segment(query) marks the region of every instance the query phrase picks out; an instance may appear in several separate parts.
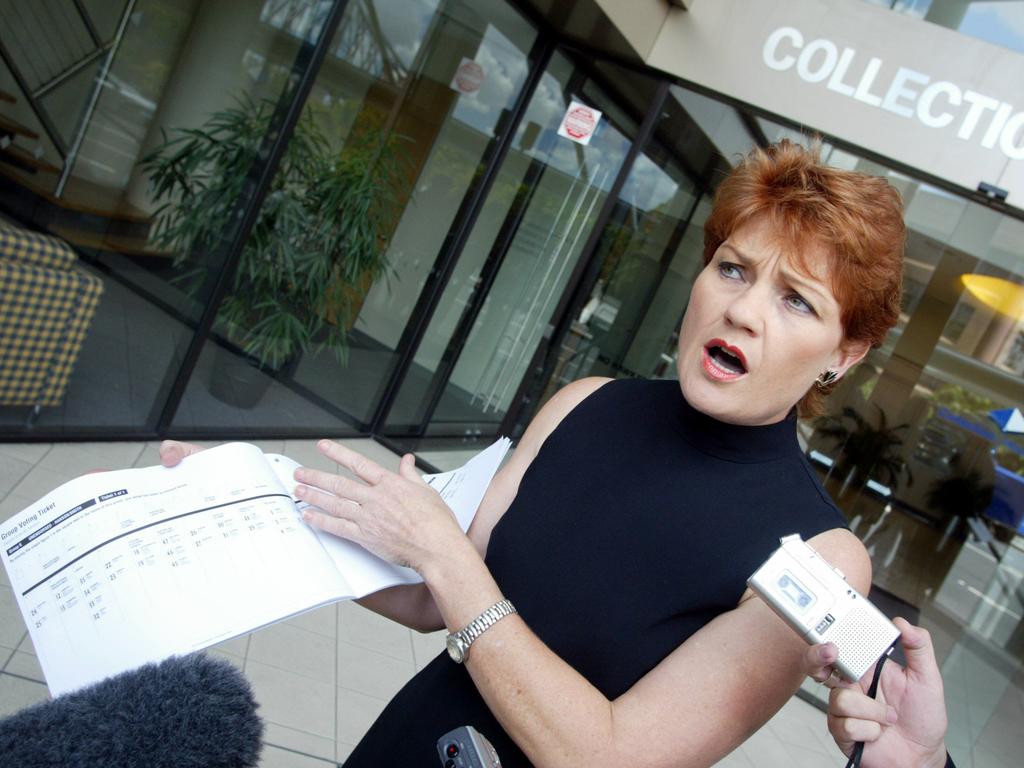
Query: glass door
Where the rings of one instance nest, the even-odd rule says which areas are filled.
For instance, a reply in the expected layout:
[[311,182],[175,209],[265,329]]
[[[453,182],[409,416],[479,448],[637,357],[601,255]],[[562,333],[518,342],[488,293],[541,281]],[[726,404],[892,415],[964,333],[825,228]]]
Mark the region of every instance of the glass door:
[[[240,296],[242,322],[217,324],[223,337],[206,346],[174,426],[203,426],[337,429],[339,424],[366,431],[384,388],[400,357],[401,341],[451,227],[456,223],[463,197],[478,173],[526,79],[537,31],[503,0],[351,0],[314,83],[297,132],[259,217],[266,225],[250,239],[251,253],[268,252],[306,280],[263,282],[271,291],[257,296],[262,313],[248,313],[252,292]],[[352,231],[334,256],[323,246],[304,237],[315,221]],[[269,368],[231,340],[258,338],[284,350]],[[315,198],[304,167],[333,169],[317,187],[328,191]],[[305,222],[298,216],[324,195],[330,195],[329,217],[313,215]],[[312,321],[313,332],[300,344],[289,343],[301,318]],[[305,293],[299,299],[282,291],[293,286]],[[264,230],[275,234],[268,245]],[[276,265],[269,278],[282,273]]]
[[517,395],[504,431],[520,435],[537,409],[561,387],[585,376],[674,378],[678,330],[693,279],[702,267],[703,223],[710,210],[709,188],[729,165],[691,115],[684,92],[674,85],[661,107],[651,134],[629,169],[594,251],[590,272],[567,303],[560,326],[536,356],[528,378]]
[[[599,71],[581,69],[565,54],[555,52],[535,92],[444,293],[386,421],[386,434],[442,436],[493,434],[505,416],[538,346],[548,338],[567,288],[571,287],[587,257],[585,248],[628,157],[644,111],[627,110]],[[574,105],[594,122],[588,143],[571,137]],[[569,131],[563,127],[569,115]]]
[[701,195],[682,167],[666,151],[665,146],[653,141],[636,160],[618,198],[612,215],[604,228],[597,254],[601,269],[582,306],[577,308],[555,355],[540,401],[545,402],[555,391],[574,380],[588,376],[662,378],[675,376],[675,345],[679,325],[693,278],[701,268],[702,224],[709,211],[709,200]]
[[[0,432],[10,435],[33,429],[35,435],[150,433],[156,429],[214,283],[225,258],[243,206],[247,205],[268,155],[259,153],[274,113],[279,117],[306,70],[333,6],[311,0],[241,0],[231,3],[161,0],[4,4],[0,48],[8,53],[0,64],[0,223],[14,228],[12,242],[31,240],[37,232],[60,238],[61,265],[5,264],[18,274],[31,270],[46,282],[36,301],[17,312],[3,312],[0,337],[18,342],[0,352],[0,379],[18,383],[0,390]],[[204,169],[182,175],[221,193],[206,209],[215,225],[204,228],[181,195],[159,199],[146,158],[158,155],[168,169],[183,144],[164,144],[218,125],[222,164],[193,152],[175,168]],[[203,270],[196,273],[188,238],[162,237],[161,212],[193,232],[202,232]],[[227,114],[237,114],[242,103],[262,110],[260,120],[250,120],[243,131],[226,130]],[[219,413],[208,399],[193,411],[195,425],[206,426],[205,413]],[[1,305],[17,294],[3,291]],[[15,292],[17,279],[5,287]]]

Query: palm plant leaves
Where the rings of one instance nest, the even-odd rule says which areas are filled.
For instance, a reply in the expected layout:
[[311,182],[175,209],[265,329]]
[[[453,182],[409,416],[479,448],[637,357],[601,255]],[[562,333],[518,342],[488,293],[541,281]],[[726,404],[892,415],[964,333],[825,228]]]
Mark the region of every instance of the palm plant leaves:
[[899,452],[904,440],[900,434],[910,426],[905,423],[890,427],[885,413],[878,407],[878,425],[874,425],[852,407],[846,406],[838,416],[825,416],[817,422],[817,431],[840,447],[841,452],[836,464],[837,471],[844,474],[852,471],[865,482],[872,475],[887,485],[897,486],[901,476],[905,473],[909,484],[913,484],[913,476]]
[[[386,236],[395,208],[400,177],[400,159],[394,138],[384,141],[369,131],[350,137],[342,152],[334,152],[308,108],[296,125],[233,275],[231,287],[219,310],[218,318],[240,341],[244,351],[273,369],[320,339],[344,361],[346,349],[345,323],[350,305],[349,292],[387,272]],[[211,271],[208,260],[224,233],[270,126],[274,103],[242,97],[235,106],[216,113],[200,128],[179,130],[143,160],[155,199],[162,202],[157,210],[153,238],[156,244],[176,252],[177,281],[195,298],[200,295]]]
[[990,505],[994,485],[986,480],[978,469],[965,465],[962,454],[955,451],[949,461],[950,475],[937,479],[932,482],[926,495],[926,500],[929,506],[941,511],[948,517],[968,517],[981,514]]

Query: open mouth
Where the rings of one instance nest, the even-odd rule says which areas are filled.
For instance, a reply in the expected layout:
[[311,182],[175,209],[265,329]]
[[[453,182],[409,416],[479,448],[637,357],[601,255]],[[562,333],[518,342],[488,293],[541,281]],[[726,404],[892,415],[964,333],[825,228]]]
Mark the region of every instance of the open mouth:
[[714,370],[709,371],[721,378],[731,378],[747,373],[747,368],[742,352],[738,349],[726,345],[722,340],[714,339],[705,346],[706,360]]

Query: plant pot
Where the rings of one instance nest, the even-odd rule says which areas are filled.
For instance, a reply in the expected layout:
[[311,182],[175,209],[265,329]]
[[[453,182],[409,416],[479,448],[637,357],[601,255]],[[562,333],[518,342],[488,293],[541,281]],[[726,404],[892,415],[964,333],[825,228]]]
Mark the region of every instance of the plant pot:
[[274,372],[251,356],[229,351],[219,345],[215,345],[207,383],[210,394],[222,403],[243,409],[252,409],[258,405],[274,380]]

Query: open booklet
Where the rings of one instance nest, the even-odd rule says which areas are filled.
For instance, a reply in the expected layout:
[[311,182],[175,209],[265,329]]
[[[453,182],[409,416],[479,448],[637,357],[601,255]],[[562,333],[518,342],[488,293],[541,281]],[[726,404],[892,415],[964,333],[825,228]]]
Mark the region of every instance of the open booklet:
[[[244,443],[230,443],[190,456],[172,469],[158,466],[89,474],[68,482],[0,525],[0,553],[52,695],[56,696],[148,662],[194,651],[333,601],[361,597],[386,587],[421,581],[414,571],[392,565],[352,543],[307,526],[292,493],[297,462]],[[504,437],[457,470],[426,476],[466,531],[511,442]]]

